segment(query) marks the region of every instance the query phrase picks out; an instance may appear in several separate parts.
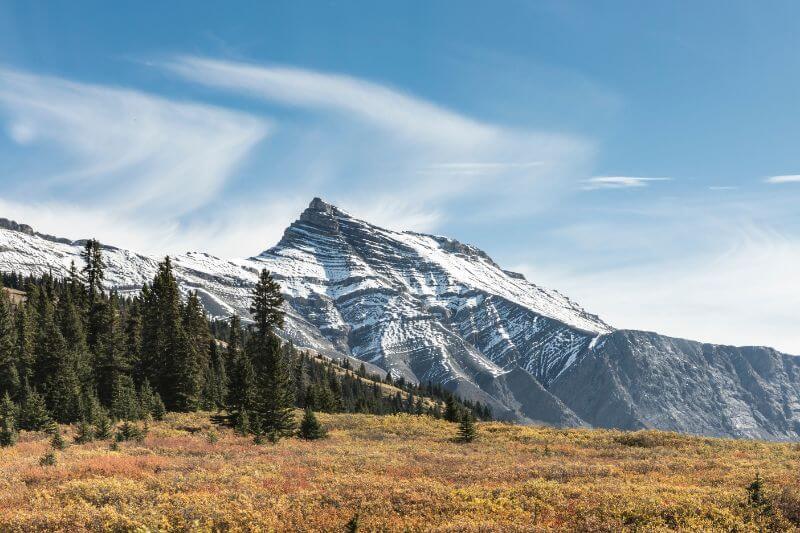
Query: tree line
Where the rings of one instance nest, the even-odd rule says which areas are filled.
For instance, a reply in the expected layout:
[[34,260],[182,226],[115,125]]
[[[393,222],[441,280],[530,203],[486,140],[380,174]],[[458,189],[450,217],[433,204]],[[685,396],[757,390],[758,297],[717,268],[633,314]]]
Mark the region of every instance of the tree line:
[[[14,272],[1,274],[3,285],[25,291],[26,303],[12,304],[5,291],[0,291],[0,431],[44,430],[56,422],[106,427],[110,420],[161,419],[167,411],[216,410],[218,419],[260,439],[276,440],[296,432],[295,407],[313,411],[388,414],[403,412],[461,420],[464,413],[482,419],[492,418],[487,405],[462,401],[436,384],[417,385],[376,375],[368,376],[363,362],[356,371],[348,359],[340,362],[302,352],[282,340],[274,332],[284,324],[283,301],[279,286],[265,269],[252,291],[251,320],[246,326],[237,314],[224,321],[209,321],[196,291],[181,295],[169,256],[160,263],[154,278],[132,296],[104,290],[105,265],[99,241],[89,239],[82,254],[83,267],[79,270],[73,263],[67,277],[25,277]],[[383,385],[395,387],[395,394],[388,394]]]

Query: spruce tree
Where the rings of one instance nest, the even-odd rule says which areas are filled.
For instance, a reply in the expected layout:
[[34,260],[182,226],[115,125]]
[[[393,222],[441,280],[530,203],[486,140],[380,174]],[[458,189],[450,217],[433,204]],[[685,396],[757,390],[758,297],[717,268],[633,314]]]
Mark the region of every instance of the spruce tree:
[[459,425],[458,440],[462,442],[468,443],[473,441],[477,434],[473,416],[470,412],[465,410],[463,414]]
[[23,388],[23,398],[20,410],[19,428],[31,431],[42,431],[47,429],[52,426],[53,422],[52,418],[46,407],[44,399],[36,390],[29,389],[26,383]]
[[8,392],[6,391],[0,404],[0,447],[13,446],[17,441],[18,436],[17,419],[17,410],[16,406],[12,401]]
[[182,335],[175,351],[176,361],[176,376],[178,380],[175,385],[177,398],[176,403],[177,409],[189,411],[197,409],[200,405],[202,400],[202,394],[205,388],[204,380],[209,362],[209,355],[210,333],[207,318],[198,297],[196,292],[191,292],[188,297],[181,314]]
[[461,414],[454,398],[452,394],[448,394],[445,400],[445,406],[444,419],[450,422],[457,422],[461,420]]
[[102,285],[104,278],[104,269],[105,265],[102,256],[100,243],[96,239],[91,239],[86,242],[85,247],[81,255],[84,262],[84,267],[82,271],[86,279],[86,286],[88,305],[91,306],[102,291]]
[[112,426],[111,421],[105,413],[101,413],[95,423],[96,430],[94,435],[96,439],[101,440],[106,440],[111,438]]
[[181,321],[181,304],[179,288],[172,271],[171,259],[167,257],[159,264],[158,271],[150,286],[145,286],[142,291],[142,346],[141,361],[142,377],[147,378],[163,400],[168,409],[184,408],[191,402],[192,380],[187,377],[185,371],[192,363],[197,354],[191,353],[191,344],[185,335]]
[[112,417],[119,420],[131,420],[140,418],[142,414],[140,411],[138,398],[132,378],[128,375],[120,373],[116,375],[112,388],[112,392],[110,410]]
[[[17,372],[21,385],[33,379],[35,356],[34,349],[35,333],[37,320],[35,306],[30,303],[28,303],[15,313],[15,339],[14,356],[17,367]],[[29,297],[29,302],[35,297],[35,291],[29,289],[28,293]]]
[[76,430],[76,435],[74,439],[76,444],[83,444],[88,443],[94,440],[95,432],[94,428],[86,420],[82,420],[82,421],[78,423]]
[[16,345],[16,332],[11,308],[11,304],[6,293],[2,287],[2,283],[0,283],[0,395],[7,393],[12,397],[17,397],[21,384],[15,349]]
[[322,438],[326,436],[326,432],[322,425],[320,424],[312,410],[310,408],[306,407],[303,418],[300,425],[300,437],[307,440],[314,440]]
[[248,345],[248,354],[256,371],[258,399],[255,409],[261,432],[272,442],[293,434],[296,423],[293,412],[294,398],[289,364],[282,349],[281,342],[272,330],[283,325],[283,301],[278,284],[272,279],[268,271],[264,268],[253,292],[253,299],[250,310],[254,320],[254,330]]

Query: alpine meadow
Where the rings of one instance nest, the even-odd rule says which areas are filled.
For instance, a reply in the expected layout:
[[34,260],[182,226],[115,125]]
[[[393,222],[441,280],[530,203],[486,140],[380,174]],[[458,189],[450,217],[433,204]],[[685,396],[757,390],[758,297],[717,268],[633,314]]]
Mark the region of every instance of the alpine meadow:
[[759,3],[737,0],[656,3],[631,0],[409,1],[54,2],[0,0],[0,532],[344,532],[800,532],[800,179],[798,98],[800,91],[800,3],[786,0]]

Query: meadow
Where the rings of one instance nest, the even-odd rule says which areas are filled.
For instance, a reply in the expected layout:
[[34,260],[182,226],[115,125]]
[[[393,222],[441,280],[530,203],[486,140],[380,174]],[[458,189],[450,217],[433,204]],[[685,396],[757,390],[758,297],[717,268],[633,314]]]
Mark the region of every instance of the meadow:
[[[329,431],[327,438],[313,442],[293,438],[262,445],[211,423],[208,413],[168,414],[164,421],[151,423],[143,441],[73,443],[74,428],[61,426],[68,447],[54,451],[55,465],[39,464],[52,448],[48,434],[22,432],[17,446],[0,449],[0,531],[408,531],[784,531],[800,528],[800,444],[702,438],[652,431],[629,433],[605,430],[564,430],[489,422],[478,423],[478,439],[468,444],[454,441],[457,425],[425,416],[397,415],[318,414]],[[763,484],[747,490],[758,474]]]

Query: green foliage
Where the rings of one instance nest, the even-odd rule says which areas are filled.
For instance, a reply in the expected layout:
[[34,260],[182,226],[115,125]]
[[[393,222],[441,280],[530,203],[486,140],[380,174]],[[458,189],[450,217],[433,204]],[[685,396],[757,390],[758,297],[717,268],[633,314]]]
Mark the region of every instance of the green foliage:
[[763,480],[758,472],[757,472],[754,480],[746,487],[747,495],[747,502],[750,507],[762,510],[767,510],[770,505],[769,501],[765,495],[764,484]]
[[50,443],[52,448],[56,450],[64,450],[68,445],[57,428],[53,433]]
[[317,419],[314,413],[310,408],[306,407],[302,421],[301,421],[299,434],[301,438],[308,440],[314,440],[324,438],[326,435],[326,431]]
[[50,466],[55,466],[57,462],[56,454],[52,451],[49,451],[42,456],[39,460],[39,465],[43,467]]
[[95,431],[93,427],[87,421],[83,420],[78,423],[76,430],[76,435],[74,438],[75,443],[79,444],[83,444],[88,443],[93,441],[95,436]]
[[470,412],[464,412],[459,424],[458,439],[459,441],[467,443],[471,442],[476,438],[477,434],[476,428],[473,416]]
[[250,310],[255,322],[253,334],[247,347],[247,356],[251,361],[256,374],[256,383],[257,399],[253,411],[258,415],[260,431],[272,442],[293,435],[296,425],[293,411],[294,403],[294,390],[290,368],[289,353],[283,350],[281,342],[274,333],[273,329],[283,324],[283,299],[278,285],[266,270],[262,270],[259,280],[254,289],[252,302]]
[[112,426],[110,418],[104,413],[99,416],[95,422],[96,431],[95,432],[94,437],[99,440],[106,440],[111,438]]
[[118,429],[115,435],[115,442],[124,442],[132,440],[138,442],[142,442],[146,436],[148,431],[148,428],[146,424],[142,429],[138,427],[126,419]]
[[15,405],[11,400],[8,391],[6,391],[0,404],[0,447],[12,446],[17,442],[18,434],[16,422],[17,414],[17,409]]
[[46,407],[43,397],[35,390],[28,390],[23,400],[20,411],[20,419],[19,428],[31,431],[41,431],[46,430],[52,426],[53,421]]
[[445,406],[444,419],[450,422],[459,422],[462,418],[462,414],[460,409],[459,409],[455,399],[452,395],[448,395],[445,401]]

